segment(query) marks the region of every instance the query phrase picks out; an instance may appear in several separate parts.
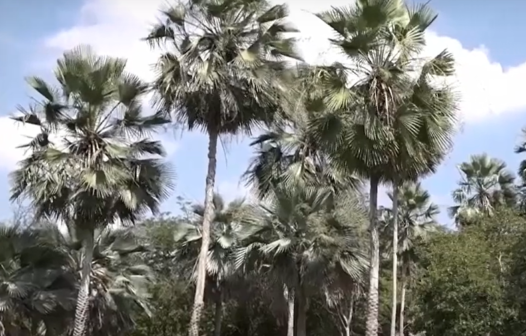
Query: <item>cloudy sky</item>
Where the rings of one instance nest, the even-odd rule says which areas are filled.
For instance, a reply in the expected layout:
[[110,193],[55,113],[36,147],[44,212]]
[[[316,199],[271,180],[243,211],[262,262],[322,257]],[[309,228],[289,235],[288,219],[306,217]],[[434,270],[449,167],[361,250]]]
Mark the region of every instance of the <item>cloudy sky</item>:
[[[521,158],[512,152],[519,139],[521,128],[526,125],[526,48],[516,40],[515,32],[524,30],[526,23],[520,16],[526,8],[526,2],[508,1],[508,6],[492,1],[474,1],[434,0],[431,5],[439,12],[439,17],[428,36],[428,54],[433,54],[447,48],[455,55],[458,73],[455,82],[462,94],[461,112],[462,128],[456,138],[455,148],[435,175],[423,181],[437,204],[444,208],[451,204],[450,194],[458,179],[457,164],[468,159],[470,155],[484,152],[505,160],[514,171]],[[128,58],[128,70],[146,79],[151,78],[150,67],[157,57],[140,38],[145,36],[149,26],[156,21],[157,11],[166,0],[58,0],[48,1],[27,0],[19,2],[0,1],[0,210],[0,218],[10,217],[8,174],[24,154],[15,147],[26,141],[30,131],[16,126],[8,117],[16,111],[17,104],[26,105],[32,97],[24,82],[24,76],[31,75],[50,76],[56,59],[63,51],[81,43],[90,44],[101,54]],[[206,137],[199,134],[170,134],[162,136],[178,175],[175,195],[182,195],[192,200],[202,200],[206,165]],[[334,59],[326,40],[330,32],[309,13],[320,11],[329,6],[348,5],[350,0],[284,0],[291,7],[291,19],[302,32],[300,46],[307,60]],[[217,190],[231,198],[246,192],[239,180],[252,154],[247,140],[225,144],[224,151],[219,153]],[[162,206],[167,211],[177,211],[173,198]],[[440,219],[449,222],[444,213]]]

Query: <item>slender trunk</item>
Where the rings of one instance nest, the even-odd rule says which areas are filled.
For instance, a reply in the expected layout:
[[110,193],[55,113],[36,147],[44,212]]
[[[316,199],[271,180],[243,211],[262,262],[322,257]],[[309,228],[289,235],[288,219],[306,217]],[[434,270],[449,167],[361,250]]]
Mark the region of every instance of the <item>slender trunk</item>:
[[214,336],[219,336],[221,335],[221,331],[223,314],[223,300],[222,293],[220,292],[216,302],[215,311],[215,317],[214,315],[215,323]]
[[347,316],[345,319],[345,336],[351,336],[352,324],[354,309],[354,297],[351,297],[351,299],[349,305],[349,311]]
[[369,228],[370,236],[370,258],[369,281],[369,285],[367,301],[366,336],[377,336],[378,332],[378,308],[379,296],[378,292],[379,282],[379,235],[377,221],[377,211],[378,189],[379,180],[375,177],[371,177],[370,182],[370,210],[369,208],[370,224]]
[[302,287],[299,287],[296,296],[297,296],[298,308],[297,313],[296,336],[306,336],[306,318],[308,306],[307,298],[304,291]]
[[295,306],[295,294],[294,289],[290,288],[291,289],[287,288],[285,290],[285,296],[287,300],[288,315],[287,318],[287,336],[294,336],[294,322],[295,318],[294,314]]
[[208,158],[208,164],[205,191],[205,199],[203,220],[202,227],[202,239],[197,268],[197,276],[194,302],[189,329],[189,336],[198,336],[201,316],[204,305],[204,299],[205,289],[207,256],[210,242],[210,227],[214,212],[213,205],[213,195],[216,171],[216,157],[218,137],[218,133],[214,131],[210,131],[209,135]]
[[405,270],[405,266],[403,266],[401,277],[401,296],[400,305],[399,326],[399,336],[403,336],[404,334],[404,319],[405,307],[406,287],[407,287],[405,274],[406,274]]
[[396,336],[396,323],[397,301],[397,293],[398,289],[397,284],[398,257],[398,199],[399,187],[396,181],[393,184],[393,198],[392,202],[393,214],[393,219],[392,223],[393,227],[392,248],[392,278],[392,303],[391,326],[391,336]]
[[89,305],[90,283],[90,276],[93,258],[94,240],[94,232],[90,230],[84,239],[84,258],[82,262],[81,282],[78,294],[76,306],[73,336],[85,336],[87,331],[87,322],[89,318]]

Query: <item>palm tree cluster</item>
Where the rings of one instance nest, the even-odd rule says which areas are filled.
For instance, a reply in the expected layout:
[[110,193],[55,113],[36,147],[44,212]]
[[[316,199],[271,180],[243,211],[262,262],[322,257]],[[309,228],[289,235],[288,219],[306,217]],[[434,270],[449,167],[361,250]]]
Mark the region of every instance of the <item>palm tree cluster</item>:
[[[213,335],[223,335],[224,313],[232,299],[240,302],[257,294],[278,319],[283,319],[287,336],[310,335],[308,314],[321,306],[336,317],[339,333],[350,336],[360,328],[365,336],[385,335],[380,290],[386,264],[392,264],[389,335],[407,335],[406,296],[418,259],[415,246],[439,228],[436,219],[439,210],[419,181],[436,170],[454,143],[458,96],[447,80],[455,73],[453,56],[446,50],[425,58],[426,31],[438,16],[426,5],[411,6],[400,0],[358,0],[354,5],[330,9],[312,16],[334,30],[331,43],[342,54],[342,61],[330,65],[306,64],[295,47],[296,28],[287,20],[288,6],[260,0],[185,0],[161,10],[161,22],[145,34],[145,43],[162,52],[155,66],[155,78],[150,84],[127,72],[124,59],[96,55],[88,45],[66,52],[57,62],[54,85],[34,76],[27,81],[38,96],[13,119],[40,130],[24,147],[28,153],[11,176],[12,200],[29,201],[36,222],[56,224],[5,227],[0,233],[2,276],[0,320],[1,335],[130,335],[139,330],[137,316],[150,316],[149,294],[155,282],[153,275],[184,282],[194,295],[186,332],[191,336],[202,334],[208,303],[213,303]],[[521,190],[504,163],[482,154],[459,166],[461,180],[452,197],[457,204],[449,210],[460,229],[469,226],[482,216],[490,216],[500,207],[523,208]],[[171,124],[192,131],[203,131],[208,137],[207,165],[204,204],[185,206],[176,218],[153,217],[174,186],[174,174],[154,133]],[[251,145],[255,153],[243,177],[257,198],[253,201],[237,200],[228,204],[215,192],[217,145],[224,137],[251,135],[258,132]],[[389,186],[390,208],[378,206],[380,185]],[[144,105],[148,93],[153,93],[153,113]],[[366,312],[358,323],[354,318],[357,307]]]

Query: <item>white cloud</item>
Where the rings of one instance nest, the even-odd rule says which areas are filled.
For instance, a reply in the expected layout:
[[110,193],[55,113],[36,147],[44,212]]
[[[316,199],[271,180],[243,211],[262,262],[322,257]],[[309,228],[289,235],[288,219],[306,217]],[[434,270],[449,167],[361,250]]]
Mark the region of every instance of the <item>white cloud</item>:
[[459,41],[453,38],[441,36],[435,33],[430,33],[427,40],[430,54],[436,54],[445,48],[454,54],[457,64],[456,83],[462,97],[460,108],[462,114],[466,122],[475,121],[511,112],[516,112],[526,107],[526,97],[523,93],[522,84],[523,79],[526,75],[526,62],[514,67],[504,68],[500,63],[491,59],[489,51],[486,47],[482,46],[471,50],[465,49]]
[[123,57],[128,60],[128,70],[146,80],[151,79],[151,65],[156,61],[158,54],[150,49],[148,45],[140,39],[145,37],[150,26],[155,23],[158,10],[166,2],[159,0],[144,1],[138,0],[127,1],[123,0],[106,1],[102,0],[89,0],[84,2],[79,16],[77,25],[67,28],[48,38],[44,42],[44,47],[54,51],[53,57],[60,55],[63,51],[74,47],[80,44],[88,44],[94,47],[97,52],[108,56]]

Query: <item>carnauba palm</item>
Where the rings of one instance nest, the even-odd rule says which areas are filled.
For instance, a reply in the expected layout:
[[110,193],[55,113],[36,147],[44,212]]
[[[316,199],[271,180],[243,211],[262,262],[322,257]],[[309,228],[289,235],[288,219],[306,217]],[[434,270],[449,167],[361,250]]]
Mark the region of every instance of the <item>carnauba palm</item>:
[[450,53],[444,51],[429,60],[421,56],[425,45],[425,31],[437,17],[426,5],[408,6],[401,0],[360,0],[353,6],[333,9],[317,15],[336,32],[332,43],[347,57],[344,63],[332,65],[338,70],[339,76],[332,76],[332,80],[326,80],[325,104],[327,113],[312,123],[312,130],[318,133],[318,141],[331,155],[332,162],[340,168],[367,178],[370,183],[370,205],[371,263],[368,301],[367,336],[377,335],[378,329],[379,242],[377,218],[378,185],[383,182],[401,182],[407,179],[414,179],[430,171],[440,162],[451,145],[455,123],[456,97],[448,85],[438,85],[442,78],[452,75],[454,71],[454,61]]
[[162,12],[162,22],[151,30],[146,39],[151,45],[162,48],[163,52],[156,65],[157,76],[154,85],[159,108],[166,113],[183,129],[200,130],[207,134],[209,142],[202,235],[202,244],[199,261],[194,307],[189,331],[191,336],[198,336],[200,318],[204,303],[206,268],[206,257],[210,240],[210,227],[213,217],[213,195],[215,180],[217,148],[221,135],[249,134],[257,127],[272,122],[274,114],[279,111],[286,87],[282,84],[280,73],[286,66],[286,58],[297,57],[292,47],[292,38],[285,34],[296,31],[284,22],[288,8],[284,5],[270,5],[266,0],[188,0],[169,7]]
[[115,223],[132,223],[148,211],[157,211],[160,203],[167,196],[172,184],[171,170],[162,159],[164,152],[161,143],[151,138],[151,133],[167,122],[160,114],[147,115],[142,109],[142,100],[149,87],[137,77],[125,71],[126,63],[124,59],[98,56],[89,47],[81,46],[67,52],[59,59],[54,73],[57,85],[52,85],[37,77],[28,78],[28,83],[37,94],[32,105],[27,108],[20,108],[22,116],[16,116],[15,120],[37,128],[41,131],[26,145],[27,155],[11,175],[12,185],[12,199],[28,199],[36,210],[37,215],[57,218],[63,221],[74,235],[83,242],[84,250],[82,278],[78,295],[74,336],[84,336],[87,328],[91,265],[93,254],[95,229]]

